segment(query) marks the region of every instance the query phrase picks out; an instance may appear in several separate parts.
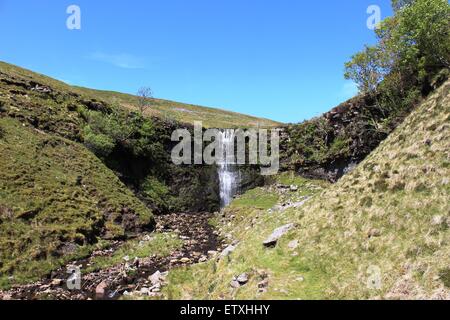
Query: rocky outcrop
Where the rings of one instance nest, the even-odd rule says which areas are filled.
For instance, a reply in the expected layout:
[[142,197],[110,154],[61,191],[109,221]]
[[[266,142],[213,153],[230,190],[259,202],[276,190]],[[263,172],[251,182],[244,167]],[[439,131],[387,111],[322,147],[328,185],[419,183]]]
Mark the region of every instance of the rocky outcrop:
[[277,245],[278,240],[295,227],[295,225],[291,223],[278,228],[274,230],[274,231],[263,243],[264,246],[269,248]]

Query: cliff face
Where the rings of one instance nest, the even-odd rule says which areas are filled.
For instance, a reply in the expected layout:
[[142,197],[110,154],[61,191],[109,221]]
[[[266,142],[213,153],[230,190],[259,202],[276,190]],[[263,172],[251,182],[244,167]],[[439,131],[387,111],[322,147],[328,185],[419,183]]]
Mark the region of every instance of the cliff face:
[[422,99],[426,98],[429,92],[439,87],[448,78],[448,72],[442,72],[440,76],[435,79],[413,100],[406,102],[406,97],[404,104],[398,108],[386,110],[380,107],[379,97],[363,96],[358,96],[343,103],[319,117],[302,123],[287,126],[282,142],[282,167],[286,170],[293,170],[306,177],[324,179],[335,182],[368,156],[411,112]]

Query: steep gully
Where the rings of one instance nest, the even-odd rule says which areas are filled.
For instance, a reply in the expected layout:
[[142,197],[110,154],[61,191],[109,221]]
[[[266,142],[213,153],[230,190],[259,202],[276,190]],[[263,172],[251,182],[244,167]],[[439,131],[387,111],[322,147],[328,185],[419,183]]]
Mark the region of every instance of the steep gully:
[[[176,267],[203,262],[210,258],[212,253],[222,250],[227,246],[226,241],[219,239],[218,234],[208,221],[215,215],[211,213],[173,213],[156,217],[157,223],[156,231],[163,233],[175,233],[183,242],[181,248],[175,250],[165,257],[160,257],[156,255],[132,261],[126,261],[108,268],[84,274],[83,270],[89,267],[94,258],[112,256],[124,243],[118,240],[108,248],[93,252],[91,256],[79,261],[74,261],[53,272],[46,278],[31,284],[14,286],[10,291],[0,292],[0,299],[25,299],[29,300],[42,299],[68,299],[75,300],[98,299],[118,299],[130,292],[138,292],[152,286],[151,276],[158,272],[164,273]],[[223,154],[222,160],[218,166],[221,206],[225,207],[231,202],[239,187],[239,173],[233,164],[235,160],[227,155],[234,144],[234,130],[223,130],[221,139]],[[81,290],[68,290],[66,283],[68,276],[67,269],[72,266],[79,266],[82,273]],[[145,296],[160,297],[160,287],[149,292]],[[142,239],[151,238],[151,234],[141,235]],[[99,287],[103,287],[103,293],[99,295]]]

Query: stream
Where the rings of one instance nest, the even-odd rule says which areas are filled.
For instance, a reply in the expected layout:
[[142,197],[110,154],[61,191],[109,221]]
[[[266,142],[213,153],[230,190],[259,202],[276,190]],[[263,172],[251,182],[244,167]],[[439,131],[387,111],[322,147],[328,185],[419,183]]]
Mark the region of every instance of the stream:
[[[177,234],[183,242],[182,247],[172,252],[167,256],[161,257],[155,255],[133,261],[133,272],[125,272],[126,262],[94,272],[83,274],[82,270],[87,266],[92,258],[100,256],[110,256],[124,243],[118,240],[109,248],[97,251],[87,258],[79,261],[75,261],[57,270],[46,278],[32,284],[15,286],[8,291],[0,292],[0,299],[35,300],[40,299],[77,300],[98,299],[113,300],[118,299],[127,292],[134,292],[151,285],[149,277],[158,271],[163,273],[176,267],[189,265],[205,261],[209,251],[221,251],[227,244],[219,240],[217,234],[208,222],[214,215],[210,213],[198,213],[194,214],[182,213],[175,213],[156,217],[157,223],[157,232],[169,232]],[[67,273],[67,268],[74,265],[81,267],[82,290],[69,290],[66,285]],[[101,283],[107,284],[104,296],[99,297],[96,290]],[[184,259],[190,261],[180,261]]]

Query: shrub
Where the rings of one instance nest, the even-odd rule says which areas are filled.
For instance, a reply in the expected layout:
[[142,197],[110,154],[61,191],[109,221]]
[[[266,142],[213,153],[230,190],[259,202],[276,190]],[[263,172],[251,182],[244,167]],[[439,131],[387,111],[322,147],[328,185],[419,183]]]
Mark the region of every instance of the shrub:
[[100,133],[95,133],[90,126],[87,126],[84,131],[84,143],[88,149],[92,151],[95,154],[100,157],[106,157],[110,155],[113,150],[115,146],[114,140],[110,137],[104,134]]
[[169,188],[163,183],[159,181],[154,177],[148,176],[144,181],[141,186],[141,190],[142,196],[146,202],[149,202],[154,208],[156,210],[162,213],[166,212],[170,209],[172,197],[169,193]]

